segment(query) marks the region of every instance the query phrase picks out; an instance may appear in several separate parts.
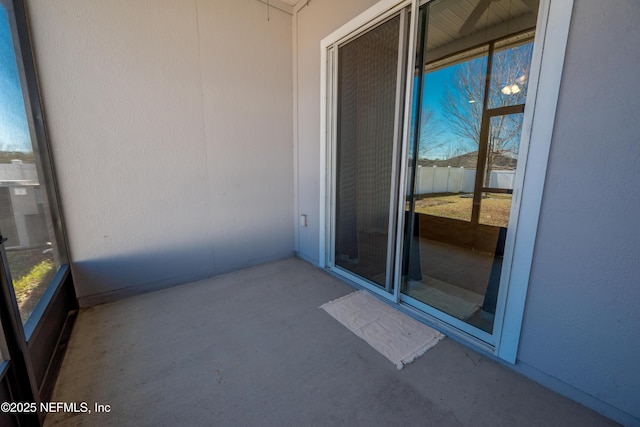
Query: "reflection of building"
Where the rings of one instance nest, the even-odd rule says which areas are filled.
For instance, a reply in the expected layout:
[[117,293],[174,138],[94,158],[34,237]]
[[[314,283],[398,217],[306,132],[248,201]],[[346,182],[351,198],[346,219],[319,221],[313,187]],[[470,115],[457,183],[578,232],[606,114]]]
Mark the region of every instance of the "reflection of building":
[[12,160],[11,164],[0,164],[0,229],[7,240],[6,247],[30,247],[44,244],[49,240],[43,206],[43,201],[37,176],[36,165],[32,163],[24,163],[20,160]]

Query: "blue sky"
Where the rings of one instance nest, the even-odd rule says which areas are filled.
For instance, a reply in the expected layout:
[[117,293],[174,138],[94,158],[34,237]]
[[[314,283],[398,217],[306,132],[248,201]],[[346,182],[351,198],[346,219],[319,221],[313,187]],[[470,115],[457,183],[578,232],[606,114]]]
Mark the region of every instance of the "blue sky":
[[32,148],[19,78],[7,14],[4,8],[0,5],[0,151],[14,151],[31,152]]

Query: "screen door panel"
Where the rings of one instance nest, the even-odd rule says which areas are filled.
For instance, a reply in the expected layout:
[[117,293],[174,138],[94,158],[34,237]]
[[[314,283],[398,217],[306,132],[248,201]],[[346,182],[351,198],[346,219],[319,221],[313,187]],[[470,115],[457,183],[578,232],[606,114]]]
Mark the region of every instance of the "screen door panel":
[[394,153],[397,114],[399,43],[401,28],[401,16],[397,15],[354,39],[340,46],[338,50],[337,87],[335,209],[334,264],[379,286],[389,288],[388,272],[389,242],[390,202],[392,193]]

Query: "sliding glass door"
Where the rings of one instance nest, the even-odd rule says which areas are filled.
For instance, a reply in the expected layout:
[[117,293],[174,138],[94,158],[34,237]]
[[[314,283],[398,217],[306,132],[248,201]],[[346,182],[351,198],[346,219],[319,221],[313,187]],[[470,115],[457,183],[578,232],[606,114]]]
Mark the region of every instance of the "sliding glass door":
[[336,270],[363,285],[387,294],[392,292],[394,266],[392,262],[396,237],[395,215],[398,196],[397,183],[404,83],[404,63],[408,25],[407,9],[402,9],[355,36],[338,43],[333,51],[333,70],[336,74],[335,85],[335,138],[333,142],[335,178],[333,184],[334,209],[332,213],[333,223],[333,240],[331,260]]
[[389,10],[372,11],[370,15],[325,39],[327,104],[325,112],[327,159],[327,267],[348,280],[406,306],[491,347],[499,342],[505,307],[509,262],[509,241],[513,241],[514,192],[523,181],[520,149],[539,3],[535,0],[454,1],[444,0],[394,3],[388,0]]
[[404,231],[404,267],[401,279],[401,300],[487,341],[491,343],[500,294],[503,260],[510,215],[533,45],[536,11],[522,6],[508,10],[509,1],[467,9],[468,15],[460,14],[458,26],[450,21],[453,1],[428,2],[420,8],[421,25],[418,32],[421,48],[415,74],[418,97],[412,112],[412,137],[410,143],[405,207],[407,220]]

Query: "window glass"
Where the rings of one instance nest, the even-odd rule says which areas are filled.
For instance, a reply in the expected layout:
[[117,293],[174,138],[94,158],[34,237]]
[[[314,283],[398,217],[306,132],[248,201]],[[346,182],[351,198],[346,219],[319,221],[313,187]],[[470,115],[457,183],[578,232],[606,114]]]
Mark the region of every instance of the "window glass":
[[475,173],[477,166],[488,54],[487,46],[428,64],[423,77],[423,85],[417,160],[418,168],[416,175],[415,196],[415,210],[419,213],[467,221],[471,220]]
[[0,5],[0,91],[2,98],[0,105],[0,229],[6,240],[4,244],[22,321],[26,322],[60,265],[59,251],[48,201],[47,192],[33,130],[30,126],[7,13]]
[[492,59],[491,74],[490,95],[488,101],[488,108],[496,108],[505,106],[525,104],[529,78],[529,74],[533,49],[533,40],[531,32],[496,43]]
[[489,119],[486,166],[484,172],[483,187],[487,188],[512,190],[514,187],[515,173],[517,166],[524,113],[522,113],[494,116]]
[[424,53],[418,80],[421,84],[418,101],[414,101],[411,115],[417,135],[409,164],[417,165],[407,181],[405,243],[402,268],[403,280],[401,291],[410,304],[433,315],[447,314],[442,319],[479,337],[493,332],[512,199],[529,75],[538,2],[519,2],[508,0],[473,2],[442,0],[427,3],[419,9],[425,25],[420,27],[418,48]]

